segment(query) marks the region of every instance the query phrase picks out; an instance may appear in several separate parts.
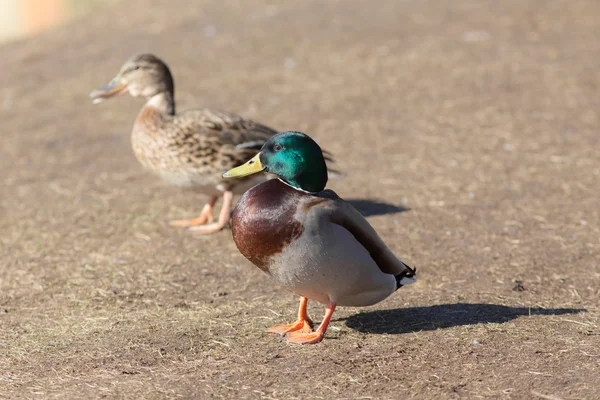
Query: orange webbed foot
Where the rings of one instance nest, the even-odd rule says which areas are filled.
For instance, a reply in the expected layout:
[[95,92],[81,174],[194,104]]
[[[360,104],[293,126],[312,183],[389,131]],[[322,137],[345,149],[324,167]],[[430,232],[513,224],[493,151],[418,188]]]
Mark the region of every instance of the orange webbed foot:
[[176,227],[195,227],[206,223],[210,223],[213,221],[212,212],[215,203],[218,198],[214,195],[210,200],[204,207],[199,217],[190,219],[172,220],[169,222],[171,226]]
[[319,331],[307,333],[298,331],[294,332],[291,332],[286,335],[286,339],[288,343],[303,344],[315,344],[321,342],[324,336],[324,333]]
[[230,190],[223,193],[223,205],[220,212],[218,221],[210,224],[198,226],[193,226],[187,229],[195,236],[204,235],[214,233],[219,231],[225,227],[229,221],[231,208],[233,198],[233,194]]
[[196,218],[189,219],[173,220],[169,221],[170,226],[177,227],[192,227],[202,225],[208,222],[212,221],[212,216],[201,215],[200,217]]
[[[288,343],[305,344],[313,344],[321,342],[328,327],[329,323],[334,311],[336,306],[335,302],[330,302],[327,304],[325,316],[322,322],[315,332],[308,332],[296,331],[286,334],[286,339]],[[305,307],[306,303],[302,303]]]
[[309,319],[305,319],[303,320],[298,320],[290,324],[277,326],[267,329],[267,332],[272,333],[283,335],[290,332],[295,332],[297,331],[305,333],[309,333],[313,331],[312,326],[312,321]]
[[192,233],[193,236],[200,236],[215,233],[223,229],[226,225],[227,220],[225,223],[217,222],[204,225],[188,227],[188,231]]

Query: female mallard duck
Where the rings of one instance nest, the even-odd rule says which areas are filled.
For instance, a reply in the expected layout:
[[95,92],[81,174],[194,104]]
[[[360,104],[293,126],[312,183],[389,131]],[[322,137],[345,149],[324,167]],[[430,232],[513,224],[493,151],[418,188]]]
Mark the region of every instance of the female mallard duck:
[[[228,223],[234,193],[240,193],[267,178],[248,179],[239,183],[223,180],[221,176],[222,171],[239,165],[257,153],[261,147],[276,131],[260,124],[233,114],[202,109],[175,113],[173,78],[166,64],[154,55],[143,54],[133,57],[125,62],[117,76],[106,85],[90,93],[95,103],[127,93],[134,97],[143,97],[148,100],[136,119],[131,136],[134,153],[141,164],[171,184],[191,188],[210,196],[210,200],[204,207],[198,218],[170,221],[173,226],[187,227],[200,234],[216,232]],[[220,195],[223,195],[223,205],[217,222],[212,224],[212,208]]]
[[[271,137],[263,146],[259,153],[246,163],[225,173],[223,178],[243,177],[262,171],[277,175],[279,179],[270,180],[252,188],[243,195],[232,215],[232,229],[234,241],[241,253],[259,268],[289,290],[301,296],[298,320],[291,324],[270,328],[269,332],[287,334],[287,341],[300,344],[316,343],[322,340],[336,305],[349,306],[367,306],[382,301],[402,286],[415,281],[415,271],[398,259],[384,243],[363,216],[353,207],[330,190],[324,190],[328,178],[327,169],[321,148],[308,136],[299,132],[284,132]],[[306,309],[308,298],[326,304],[326,314],[320,326],[313,333]]]

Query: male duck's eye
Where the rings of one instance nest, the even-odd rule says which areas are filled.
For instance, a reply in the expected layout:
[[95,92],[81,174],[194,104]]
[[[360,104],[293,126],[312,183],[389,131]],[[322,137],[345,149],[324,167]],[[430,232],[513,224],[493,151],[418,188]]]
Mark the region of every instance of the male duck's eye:
[[282,150],[282,146],[279,144],[275,144],[273,148],[275,152]]

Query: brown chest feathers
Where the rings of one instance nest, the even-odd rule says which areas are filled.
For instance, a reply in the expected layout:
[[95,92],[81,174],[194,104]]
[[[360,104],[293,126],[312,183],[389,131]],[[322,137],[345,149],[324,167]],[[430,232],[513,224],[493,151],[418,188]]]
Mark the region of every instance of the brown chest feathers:
[[233,238],[238,248],[243,255],[260,269],[268,273],[269,260],[273,256],[281,252],[287,244],[291,243],[303,233],[304,229],[303,224],[294,218],[298,207],[304,198],[313,196],[294,189],[283,183],[276,178],[256,186],[246,192],[241,198],[232,215],[232,228]]
[[159,159],[161,154],[161,145],[159,135],[163,118],[162,114],[158,110],[151,106],[144,106],[140,112],[135,122],[131,136],[132,144],[135,156],[144,166],[149,167],[159,163]]

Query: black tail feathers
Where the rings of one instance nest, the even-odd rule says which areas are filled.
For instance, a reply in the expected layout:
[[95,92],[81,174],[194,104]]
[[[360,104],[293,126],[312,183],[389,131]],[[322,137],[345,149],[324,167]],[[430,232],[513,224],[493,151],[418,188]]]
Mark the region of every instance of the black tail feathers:
[[416,267],[411,269],[408,265],[404,264],[406,266],[406,270],[395,276],[397,284],[397,289],[401,288],[401,287],[415,282],[416,280]]

